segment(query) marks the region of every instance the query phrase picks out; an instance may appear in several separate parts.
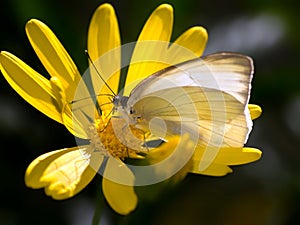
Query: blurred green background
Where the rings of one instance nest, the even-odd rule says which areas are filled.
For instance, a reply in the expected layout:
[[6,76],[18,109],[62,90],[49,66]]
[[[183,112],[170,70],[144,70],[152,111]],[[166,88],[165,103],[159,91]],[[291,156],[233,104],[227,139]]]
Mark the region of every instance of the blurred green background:
[[[234,173],[220,178],[200,176],[189,174],[180,186],[166,194],[153,203],[141,203],[137,211],[130,218],[123,219],[122,223],[150,225],[154,224],[175,225],[179,224],[198,225],[293,225],[300,224],[300,136],[300,78],[299,59],[300,47],[299,8],[298,2],[289,0],[284,1],[231,0],[227,1],[215,0],[176,0],[167,2],[173,4],[175,15],[173,40],[187,28],[194,25],[202,25],[208,30],[209,38],[205,54],[221,51],[236,51],[251,56],[255,62],[255,73],[251,101],[263,107],[263,115],[256,122],[247,145],[257,147],[263,151],[262,159],[249,165],[233,167]],[[33,190],[26,188],[23,179],[26,168],[32,160],[41,154],[53,150],[75,146],[75,140],[62,125],[55,123],[25,102],[7,83],[0,75],[0,135],[1,145],[0,168],[0,225],[19,225],[23,224],[40,225],[48,224],[71,225],[90,224],[94,209],[100,178],[96,178],[83,192],[71,199],[64,201],[55,201],[45,195],[43,190]],[[85,56],[87,28],[92,14],[96,7],[105,1],[87,0],[83,1],[67,0],[1,0],[0,50],[7,50],[18,56],[38,71],[47,74],[32,49],[26,37],[24,29],[26,21],[34,17],[46,23],[57,35],[76,63],[80,71],[84,72],[88,64]],[[135,41],[144,23],[150,14],[163,1],[122,0],[124,1],[109,1],[114,5],[119,21],[123,43]],[[117,224],[111,217],[114,213],[107,207],[101,224]]]

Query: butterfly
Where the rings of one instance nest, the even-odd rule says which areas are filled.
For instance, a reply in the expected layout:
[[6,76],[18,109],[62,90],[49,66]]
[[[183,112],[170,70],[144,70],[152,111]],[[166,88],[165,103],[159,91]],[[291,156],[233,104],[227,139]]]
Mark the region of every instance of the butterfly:
[[[123,96],[122,91],[118,94],[110,93],[87,97],[82,97],[82,90],[79,91],[81,97],[72,102],[72,111],[77,121],[75,124],[89,124],[95,119],[95,114],[101,114],[101,105],[112,104],[111,116],[110,120],[119,124],[122,120],[122,129],[116,130],[117,136],[121,138],[132,130],[124,128],[132,127],[142,131],[164,142],[175,136],[181,136],[188,134],[189,139],[194,143],[193,147],[185,153],[185,162],[191,158],[195,148],[205,148],[198,170],[205,170],[216,156],[220,147],[243,147],[252,128],[252,122],[247,105],[250,97],[251,82],[254,69],[252,58],[237,53],[221,52],[194,59],[172,66],[168,67],[149,76],[136,85],[128,96]],[[147,145],[143,140],[134,145],[138,152],[148,146]],[[101,102],[102,97],[108,97],[108,101]],[[130,141],[124,144],[130,145]]]

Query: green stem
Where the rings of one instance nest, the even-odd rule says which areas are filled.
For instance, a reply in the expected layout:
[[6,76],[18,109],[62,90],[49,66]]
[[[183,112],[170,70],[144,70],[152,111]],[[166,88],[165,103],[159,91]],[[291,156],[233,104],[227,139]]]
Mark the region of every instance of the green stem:
[[[99,188],[97,191],[96,198],[96,204],[92,221],[92,225],[99,225],[100,223],[102,212],[104,207],[106,203],[102,192],[102,188]],[[102,179],[100,179],[100,187],[102,186]]]

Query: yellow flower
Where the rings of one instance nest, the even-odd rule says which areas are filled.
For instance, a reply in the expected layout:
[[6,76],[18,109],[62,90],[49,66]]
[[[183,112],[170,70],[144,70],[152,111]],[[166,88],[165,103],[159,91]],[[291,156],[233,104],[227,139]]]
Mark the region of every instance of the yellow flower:
[[[10,53],[2,51],[0,55],[1,71],[8,82],[26,101],[43,113],[54,120],[65,125],[71,133],[80,138],[90,139],[90,144],[72,148],[66,148],[44,154],[34,160],[26,170],[25,179],[26,185],[33,188],[45,188],[46,194],[56,199],[64,199],[72,197],[83,189],[93,178],[103,162],[106,163],[102,185],[104,194],[111,207],[120,214],[126,215],[136,208],[137,202],[137,197],[134,191],[134,175],[122,162],[123,158],[143,159],[144,155],[129,148],[118,140],[112,128],[111,105],[105,105],[101,107],[102,112],[93,123],[96,126],[91,126],[72,113],[72,105],[81,76],[76,66],[62,45],[50,29],[43,22],[33,19],[26,24],[26,32],[33,49],[52,78],[48,79],[38,73],[18,58]],[[170,5],[162,4],[151,15],[142,29],[132,56],[132,62],[143,62],[130,65],[127,75],[125,86],[125,94],[129,93],[138,81],[170,65],[176,64],[202,55],[207,41],[207,34],[205,28],[198,26],[190,28],[175,40],[174,45],[168,46],[172,33],[173,19],[173,10]],[[117,94],[120,76],[121,58],[121,51],[110,51],[119,48],[121,43],[117,19],[113,7],[108,4],[103,4],[97,8],[92,18],[88,33],[88,51],[93,61],[99,58],[108,52],[112,53],[99,66],[108,85]],[[184,170],[183,178],[187,172],[216,176],[222,176],[232,171],[228,166],[252,162],[260,158],[261,153],[258,149],[240,147],[236,148],[222,148],[212,164],[203,171],[199,171],[199,162],[204,150],[198,146],[191,162],[191,166]],[[190,144],[187,137],[175,137],[164,144],[154,149],[147,157],[151,159],[164,158],[166,154],[178,146],[178,143],[182,149]],[[126,184],[121,184],[105,178],[113,176],[120,172],[118,166],[122,169],[121,179],[127,180]],[[257,118],[261,112],[260,106],[248,105],[252,119]],[[133,134],[142,142],[144,138],[139,129],[128,127]],[[188,50],[193,54],[180,54],[180,49],[176,45]],[[109,153],[117,159],[105,161],[105,155]],[[159,45],[141,44],[145,41],[158,41]],[[103,86],[99,94],[110,93],[106,86]],[[115,118],[119,127],[124,127],[119,119]],[[112,75],[104,72],[108,70],[114,71]],[[100,151],[104,146],[108,153]],[[148,58],[153,60],[143,61]],[[97,142],[100,137],[101,143]]]

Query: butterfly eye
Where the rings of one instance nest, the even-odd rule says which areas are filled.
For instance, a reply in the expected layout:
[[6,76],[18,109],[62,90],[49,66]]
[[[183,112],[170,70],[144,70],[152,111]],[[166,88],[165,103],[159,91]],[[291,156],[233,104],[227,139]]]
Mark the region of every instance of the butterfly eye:
[[131,108],[129,111],[130,114],[134,114],[136,112]]

